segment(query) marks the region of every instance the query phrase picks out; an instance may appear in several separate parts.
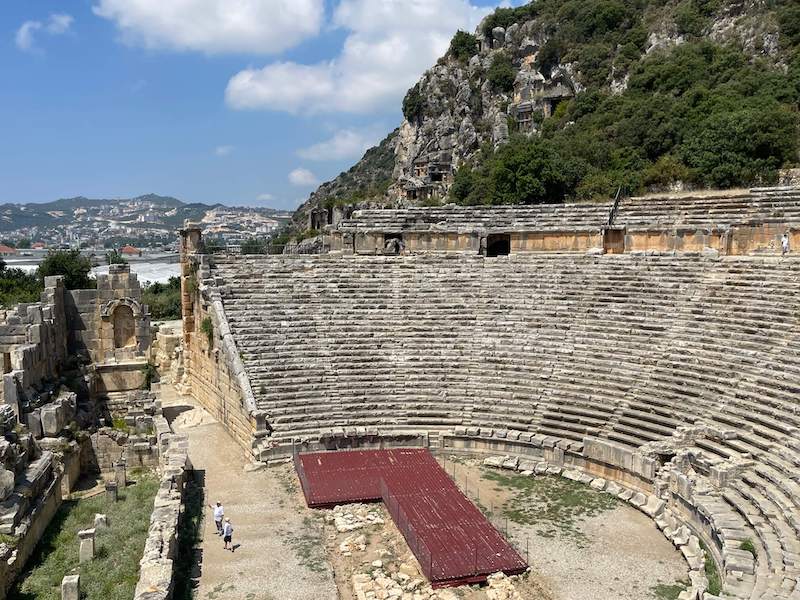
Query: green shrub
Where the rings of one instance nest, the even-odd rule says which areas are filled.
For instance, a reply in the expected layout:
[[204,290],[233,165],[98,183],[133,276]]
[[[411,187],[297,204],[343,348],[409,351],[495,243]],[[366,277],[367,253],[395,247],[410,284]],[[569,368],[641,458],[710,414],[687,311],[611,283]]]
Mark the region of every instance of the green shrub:
[[200,330],[201,328],[201,332],[205,334],[207,338],[209,347],[213,347],[214,343],[214,330],[213,323],[211,317],[207,316],[202,320]]
[[143,389],[147,390],[151,389],[153,383],[158,380],[159,375],[156,366],[152,362],[148,361],[142,368],[142,371],[144,375]]
[[787,2],[778,12],[778,18],[780,27],[781,45],[788,48],[800,45],[800,4]]
[[486,18],[483,25],[482,33],[486,36],[490,35],[493,29],[497,27],[507,28],[514,23],[521,23],[534,17],[536,13],[535,3],[515,8],[500,8]]
[[751,539],[747,539],[740,543],[740,549],[751,553],[754,559],[757,558],[757,550],[755,545]]
[[477,54],[478,50],[478,41],[475,36],[466,32],[459,30],[452,38],[448,52],[453,58],[463,63],[468,62],[471,57]]
[[145,286],[142,292],[142,302],[148,306],[152,318],[159,320],[176,320],[181,318],[181,286],[179,277],[170,277],[166,284],[155,282]]
[[21,269],[15,268],[6,268],[4,263],[0,262],[3,265],[0,268],[0,302],[2,306],[8,308],[21,303],[29,303],[39,301],[42,292],[44,288],[43,283],[36,274],[27,272]]
[[700,36],[707,23],[707,19],[701,15],[695,3],[691,0],[685,0],[679,4],[675,10],[675,23],[679,34],[684,35]]
[[507,93],[513,90],[516,73],[511,57],[506,52],[498,52],[493,58],[490,66],[487,72],[487,78],[494,91]]
[[404,117],[410,122],[414,123],[421,120],[425,107],[425,102],[421,92],[419,84],[417,84],[409,90],[403,100],[402,109]]
[[118,250],[114,249],[106,254],[106,258],[108,265],[123,264],[127,264],[128,262],[122,255]]
[[715,562],[710,552],[704,542],[700,541],[700,545],[705,554],[704,565],[704,570],[708,583],[707,592],[712,595],[720,595],[722,591],[722,581]]

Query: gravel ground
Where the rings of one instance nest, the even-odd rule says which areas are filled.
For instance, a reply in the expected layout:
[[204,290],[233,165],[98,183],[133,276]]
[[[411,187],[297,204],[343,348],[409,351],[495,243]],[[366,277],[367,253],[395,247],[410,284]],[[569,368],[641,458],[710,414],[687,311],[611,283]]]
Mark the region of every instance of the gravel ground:
[[556,600],[641,600],[657,598],[654,589],[658,584],[671,585],[688,577],[688,568],[682,556],[660,532],[651,519],[629,506],[621,504],[612,510],[581,520],[577,528],[583,534],[581,544],[576,544],[571,536],[544,537],[537,534],[535,527],[509,524],[510,533],[523,549],[527,535],[529,542],[530,563],[552,591]]
[[330,567],[325,558],[321,516],[299,505],[296,485],[289,469],[284,468],[245,472],[243,452],[218,423],[200,408],[194,407],[191,399],[177,397],[172,386],[166,385],[162,388],[165,407],[172,407],[172,414],[182,411],[173,422],[173,428],[189,437],[189,455],[195,469],[202,472],[205,478],[206,504],[221,500],[234,527],[234,543],[239,545],[234,553],[223,550],[208,508],[204,525],[199,584],[195,598],[199,600],[336,600],[337,593]]

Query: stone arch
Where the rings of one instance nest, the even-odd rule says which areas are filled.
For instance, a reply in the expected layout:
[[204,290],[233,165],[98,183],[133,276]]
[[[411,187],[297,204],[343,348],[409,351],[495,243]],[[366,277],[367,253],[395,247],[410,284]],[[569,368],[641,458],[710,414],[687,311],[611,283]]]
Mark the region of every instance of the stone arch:
[[115,348],[124,348],[136,345],[136,322],[133,310],[128,305],[122,304],[115,308],[112,317],[112,322]]
[[142,317],[144,313],[142,306],[138,301],[132,298],[123,298],[109,301],[103,308],[100,315],[105,319],[110,319],[119,306],[127,306],[132,312],[134,317],[138,319]]

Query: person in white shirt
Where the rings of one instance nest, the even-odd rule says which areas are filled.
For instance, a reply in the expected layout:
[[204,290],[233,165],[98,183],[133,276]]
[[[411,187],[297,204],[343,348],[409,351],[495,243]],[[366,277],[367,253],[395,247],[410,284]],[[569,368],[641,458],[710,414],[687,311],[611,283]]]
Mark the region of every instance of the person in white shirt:
[[786,255],[789,251],[789,238],[788,233],[784,233],[781,239],[782,251],[782,255]]
[[217,531],[217,535],[222,535],[223,531],[224,508],[219,500],[214,507],[209,504],[209,508],[212,508],[213,512],[213,516]]
[[226,518],[223,528],[223,538],[224,544],[223,549],[227,550],[229,549],[233,552],[235,548],[232,543],[232,539],[233,527],[230,521],[230,518]]

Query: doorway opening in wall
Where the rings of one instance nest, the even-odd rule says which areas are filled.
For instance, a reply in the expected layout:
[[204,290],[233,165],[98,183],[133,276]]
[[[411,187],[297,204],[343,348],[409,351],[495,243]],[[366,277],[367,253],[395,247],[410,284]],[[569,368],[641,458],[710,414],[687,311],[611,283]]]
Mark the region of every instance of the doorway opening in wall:
[[491,234],[487,236],[486,255],[488,257],[493,257],[509,255],[511,246],[511,238],[510,234]]
[[603,231],[603,242],[604,252],[607,254],[622,254],[625,250],[625,229],[620,229],[608,228]]
[[405,247],[402,234],[384,234],[384,252],[387,254],[392,254],[397,255],[401,253]]

